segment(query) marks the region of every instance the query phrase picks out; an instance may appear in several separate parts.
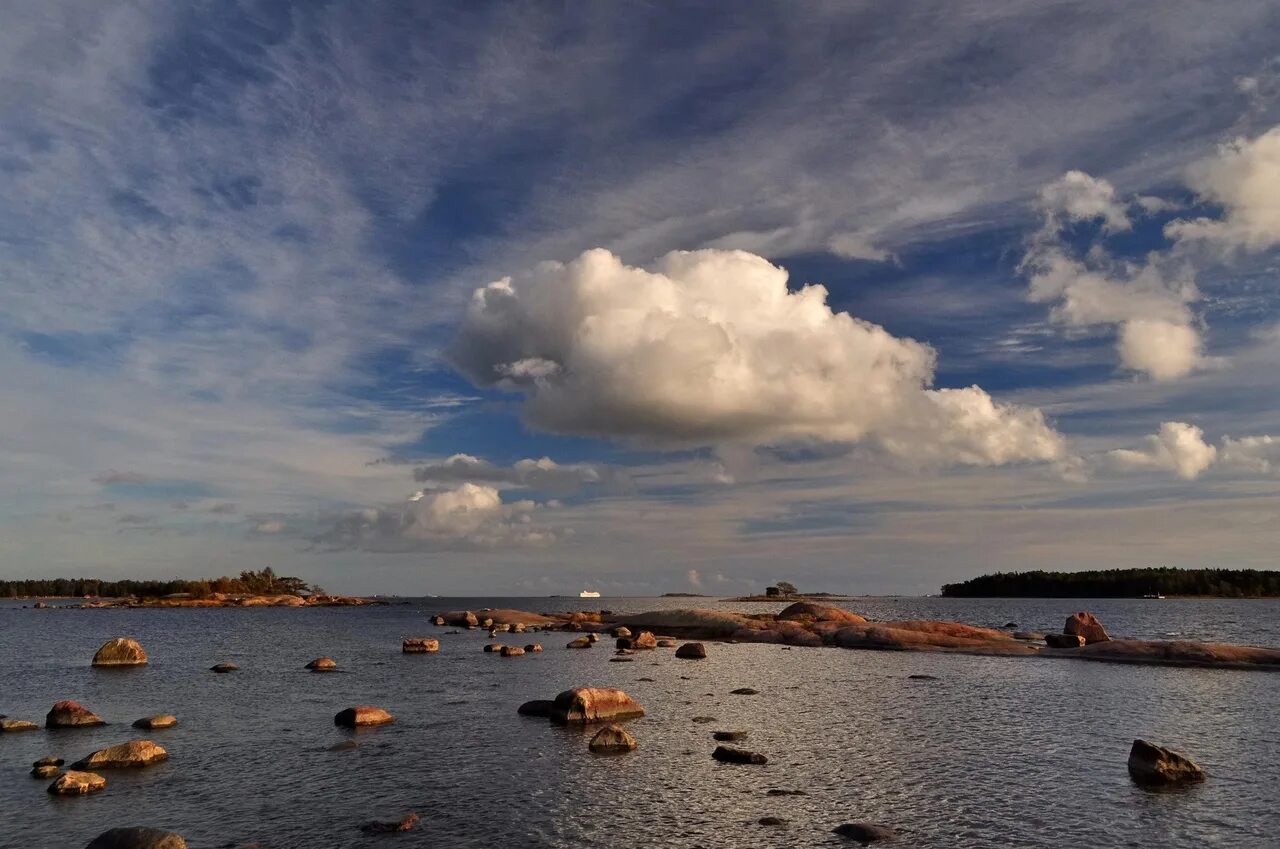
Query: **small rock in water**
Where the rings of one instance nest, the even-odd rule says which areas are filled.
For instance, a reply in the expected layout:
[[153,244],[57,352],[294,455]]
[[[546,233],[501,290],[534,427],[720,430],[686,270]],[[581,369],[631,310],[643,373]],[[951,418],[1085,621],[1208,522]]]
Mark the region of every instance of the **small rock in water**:
[[566,644],[566,648],[573,649],[589,649],[593,643],[587,636],[583,636],[574,639]]
[[1152,744],[1137,738],[1133,743],[1127,765],[1130,776],[1136,783],[1146,786],[1168,786],[1203,781],[1205,777],[1204,770],[1189,758],[1177,752]]
[[912,674],[908,676],[908,680],[930,680],[928,681],[939,680],[936,676],[925,674]]
[[521,704],[518,709],[518,713],[521,715],[537,717],[549,717],[555,702],[548,700],[532,700]]
[[657,640],[657,647],[662,648],[671,648],[677,646],[677,640],[661,638]]
[[388,712],[378,707],[369,705],[358,705],[344,710],[335,715],[334,720],[335,725],[350,728],[374,726],[395,722],[395,718]]
[[353,740],[346,740],[332,745],[326,748],[326,751],[330,752],[345,751],[354,749],[358,747],[358,743]]
[[617,663],[622,662],[634,662],[634,658],[627,656],[616,656],[609,659],[609,662],[613,662]]
[[759,694],[757,690],[747,687],[740,688],[729,691],[734,695],[754,695]]
[[525,653],[534,653],[543,652],[543,647],[539,644],[535,643],[533,644],[529,644],[524,647]]
[[602,728],[594,735],[589,744],[589,749],[594,752],[603,753],[616,753],[634,750],[637,746],[637,740],[620,726],[610,724]]
[[4,718],[0,720],[0,733],[9,733],[33,730],[38,730],[39,726],[34,723],[29,721]]
[[146,740],[134,740],[96,751],[72,765],[74,769],[84,770],[130,768],[139,768],[166,761],[169,756],[165,749],[152,741]]
[[888,827],[865,822],[855,822],[841,825],[834,829],[833,833],[843,837],[855,840],[864,844],[891,839],[896,836],[896,832]]
[[63,700],[54,704],[46,716],[45,728],[66,728],[99,726],[105,724],[99,717],[79,703],[72,700]]
[[726,763],[763,765],[767,763],[767,757],[762,754],[727,746],[717,746],[712,755],[715,760]]
[[567,724],[614,721],[645,716],[645,709],[622,690],[610,688],[587,688],[583,687],[564,691],[557,695],[550,716],[551,720],[559,724]]
[[682,659],[705,659],[707,655],[706,649],[703,643],[694,642],[684,644],[679,647],[675,653],[675,657]]
[[336,661],[329,657],[321,657],[313,660],[306,664],[304,668],[314,672],[327,672],[336,670],[337,666]]
[[512,657],[523,656],[525,653],[525,649],[518,646],[502,646],[499,654],[503,657]]
[[808,795],[805,791],[799,790],[777,789],[770,789],[766,792],[766,796],[772,797],[791,796],[803,796]]
[[651,683],[656,680],[648,677],[642,677],[637,679],[637,682],[647,682]]
[[594,643],[598,642],[600,638],[599,633],[592,632],[588,634],[587,633],[586,638],[589,642]]
[[629,638],[633,635],[630,629],[624,626],[618,626],[611,631],[611,635],[615,638]]
[[420,817],[415,813],[407,813],[399,822],[371,822],[361,826],[361,831],[366,834],[383,834],[403,832],[410,830],[420,821]]
[[407,638],[402,641],[402,653],[434,653],[439,651],[439,640],[432,638]]
[[104,789],[107,783],[105,778],[94,773],[69,770],[58,777],[48,788],[48,792],[55,795],[83,795]]
[[238,670],[239,668],[236,664],[229,662],[221,662],[209,668],[210,670],[216,673],[230,673]]
[[163,729],[172,727],[177,724],[177,719],[174,715],[162,714],[139,719],[132,723],[132,727],[147,730]]
[[30,774],[33,778],[42,779],[52,778],[62,773],[57,765],[44,765],[37,763],[32,769]]
[[157,829],[137,827],[127,827],[125,828],[114,828],[100,835],[89,844],[85,849],[186,849],[187,844],[182,836],[176,833]]
[[745,739],[748,735],[748,731],[737,730],[732,731],[717,731],[713,732],[713,739],[717,741],[726,742],[730,742]]
[[1024,641],[1037,642],[1045,639],[1045,635],[1043,633],[1031,631],[1015,631],[1012,635],[1014,639]]
[[1017,630],[1018,626],[1018,623],[1012,622],[1006,622],[1002,627],[1002,629],[1007,630]]
[[148,661],[147,654],[136,640],[129,638],[115,638],[102,645],[95,654],[91,664],[96,667],[121,667],[146,665]]
[[765,826],[783,826],[787,824],[786,820],[778,817],[770,816],[759,818],[758,824]]
[[694,716],[691,721],[695,723],[702,724],[709,723],[717,721],[715,717],[703,716]]
[[50,766],[62,766],[65,762],[63,758],[52,756],[47,756],[33,762],[33,767]]

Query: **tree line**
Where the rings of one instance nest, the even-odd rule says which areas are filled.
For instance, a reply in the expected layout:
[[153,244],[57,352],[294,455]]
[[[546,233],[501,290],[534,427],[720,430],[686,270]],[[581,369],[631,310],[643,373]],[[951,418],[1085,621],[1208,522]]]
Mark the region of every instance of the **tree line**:
[[259,571],[245,570],[235,577],[225,576],[211,579],[131,580],[108,581],[95,578],[61,578],[0,581],[0,597],[14,598],[25,597],[62,597],[155,598],[178,594],[187,594],[195,598],[207,598],[216,593],[232,595],[280,595],[322,591],[296,577],[276,575],[270,566]]
[[1280,596],[1280,570],[1189,569],[1160,567],[1066,572],[1028,571],[989,574],[942,587],[942,596],[951,597],[1140,597],[1149,594],[1241,598],[1247,597]]

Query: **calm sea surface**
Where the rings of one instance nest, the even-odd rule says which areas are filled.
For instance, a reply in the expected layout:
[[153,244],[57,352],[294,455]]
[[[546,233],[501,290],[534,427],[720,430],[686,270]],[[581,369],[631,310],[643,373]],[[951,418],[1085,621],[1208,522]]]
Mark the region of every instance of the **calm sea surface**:
[[[343,847],[816,847],[849,845],[829,832],[842,821],[869,820],[900,828],[902,847],[1280,847],[1280,674],[1113,665],[1059,660],[710,644],[708,661],[678,661],[669,649],[637,654],[633,663],[610,663],[610,647],[567,652],[565,634],[507,635],[508,643],[543,642],[546,652],[513,659],[482,653],[483,631],[447,635],[426,623],[428,613],[452,608],[513,607],[543,611],[704,606],[770,611],[779,606],[722,604],[706,599],[419,599],[388,607],[280,610],[35,610],[0,604],[0,713],[40,722],[53,701],[73,697],[112,723],[102,728],[0,735],[0,847],[78,849],[109,826],[145,825],[176,830],[195,848],[260,846],[264,849]],[[1114,635],[1280,645],[1280,601],[895,599],[875,598],[840,602],[872,618],[937,618],[1056,631],[1074,609],[1092,609]],[[586,751],[587,734],[516,715],[519,703],[578,685],[621,686],[645,706],[649,715],[627,724],[640,746],[627,756],[597,757]],[[83,798],[54,798],[27,771],[44,754],[72,759],[137,736],[149,736],[171,752],[168,763],[143,770],[109,772],[107,791]],[[1180,793],[1148,793],[1129,783],[1124,760],[1135,736],[1185,751],[1207,768],[1209,781]],[[93,670],[88,663],[101,642],[125,634],[143,641],[152,663],[135,670]],[[746,747],[769,756],[768,766],[719,765],[710,758],[713,729],[749,730]],[[358,702],[380,705],[399,717],[395,725],[353,733],[333,727],[333,714]],[[364,836],[358,826],[371,820],[394,820],[410,810],[423,817],[417,830],[392,836]],[[401,655],[402,637],[441,635],[439,656]],[[179,727],[144,733],[129,728],[134,719],[161,711],[178,715]],[[342,673],[316,675],[301,667],[321,654],[335,657]],[[217,676],[206,668],[225,659],[241,665],[238,673]],[[806,796],[766,797],[769,788],[804,790]],[[757,825],[764,815],[785,818],[784,828]],[[327,747],[353,738],[357,748],[330,752]],[[729,695],[737,687],[755,687],[757,696]]]

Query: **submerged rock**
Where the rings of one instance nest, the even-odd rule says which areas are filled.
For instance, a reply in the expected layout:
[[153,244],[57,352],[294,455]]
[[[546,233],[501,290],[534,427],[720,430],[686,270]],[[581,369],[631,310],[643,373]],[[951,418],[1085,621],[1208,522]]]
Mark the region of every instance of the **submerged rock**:
[[92,727],[105,724],[98,716],[77,702],[70,700],[63,700],[54,704],[46,716],[45,723],[45,728],[59,728]]
[[586,636],[582,636],[572,640],[566,644],[566,648],[573,649],[587,649],[591,648],[593,641]]
[[329,657],[321,657],[311,661],[305,665],[305,668],[313,672],[327,672],[336,670],[337,666],[336,661]]
[[486,644],[483,648],[483,653],[498,653],[506,647],[500,644],[494,643]]
[[779,789],[769,789],[765,795],[770,797],[791,796],[804,796],[808,795],[807,792],[801,790]]
[[62,772],[57,765],[48,765],[36,764],[32,769],[30,774],[33,778],[40,779],[48,779],[60,775]]
[[378,707],[369,705],[358,705],[341,711],[333,717],[335,725],[350,728],[375,726],[394,722],[395,718],[388,712]]
[[362,825],[360,830],[366,834],[381,834],[405,832],[412,829],[421,819],[416,813],[410,812],[396,822],[372,822]]
[[61,766],[65,763],[64,759],[54,756],[47,756],[33,762],[33,767],[50,766]]
[[682,659],[705,659],[707,655],[706,649],[704,644],[697,642],[692,642],[680,646],[675,653],[675,657]]
[[891,839],[896,836],[896,832],[888,827],[866,822],[855,822],[841,825],[833,829],[833,833],[846,838],[858,841],[864,844]]
[[538,717],[549,717],[553,709],[555,703],[551,700],[532,700],[524,703],[519,706],[518,711],[519,715]]
[[744,696],[757,695],[758,691],[752,688],[746,687],[733,689],[730,693],[734,695],[742,695]]
[[1205,777],[1204,770],[1189,758],[1177,752],[1152,744],[1137,738],[1133,743],[1127,765],[1130,776],[1138,784],[1149,786],[1168,786],[1186,783],[1203,781]]
[[434,653],[439,651],[439,640],[432,638],[408,638],[403,640],[402,645],[402,653]]
[[671,648],[677,646],[677,641],[673,639],[659,638],[657,641],[657,647],[662,648]]
[[560,724],[606,722],[643,716],[645,712],[643,707],[620,689],[583,687],[564,691],[557,695],[550,716],[551,720]]
[[164,748],[149,740],[134,740],[99,750],[73,764],[71,768],[82,770],[132,768],[139,768],[162,762],[168,759],[168,753]]
[[1110,637],[1102,625],[1092,613],[1082,611],[1072,614],[1066,621],[1063,633],[1079,635],[1085,639],[1086,644],[1109,641]]
[[732,731],[715,731],[712,736],[714,740],[722,742],[730,742],[745,739],[748,735],[748,731],[738,730]]
[[107,782],[104,777],[95,773],[69,770],[61,775],[47,788],[49,793],[57,795],[83,795],[105,789]]
[[772,827],[783,826],[787,825],[787,820],[773,816],[766,816],[761,818],[757,821],[759,825]]
[[1085,645],[1085,638],[1077,634],[1055,634],[1051,633],[1044,635],[1044,639],[1047,646],[1051,648],[1079,648]]
[[614,753],[634,750],[637,746],[637,740],[620,726],[610,724],[598,730],[589,743],[589,749],[594,752]]
[[92,665],[96,667],[120,667],[144,665],[148,663],[147,654],[138,641],[131,638],[115,638],[105,643],[98,649],[93,658]]
[[85,849],[186,849],[187,844],[182,836],[174,832],[142,827],[127,827],[123,828],[114,828],[101,834],[86,846]]
[[713,722],[717,721],[715,717],[703,716],[696,716],[692,717],[691,721],[697,724],[704,724]]
[[539,644],[535,643],[533,644],[529,644],[524,647],[525,652],[530,653],[534,653],[543,652],[543,647]]
[[32,730],[38,730],[39,726],[33,722],[22,720],[4,718],[0,720],[0,733],[8,733]]
[[762,754],[727,746],[717,746],[711,755],[715,760],[725,763],[762,765],[767,763],[767,757]]
[[240,670],[236,664],[229,662],[220,662],[211,667],[210,670],[216,673],[225,674]]
[[147,730],[163,729],[172,727],[177,724],[177,717],[167,714],[162,714],[139,719],[132,723],[132,727]]

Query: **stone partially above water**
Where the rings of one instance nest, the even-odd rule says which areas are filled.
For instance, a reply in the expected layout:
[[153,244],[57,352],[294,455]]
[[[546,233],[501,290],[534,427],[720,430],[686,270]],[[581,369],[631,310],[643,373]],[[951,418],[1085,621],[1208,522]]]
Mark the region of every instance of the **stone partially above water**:
[[327,672],[334,671],[338,668],[336,662],[333,658],[327,657],[321,657],[313,660],[306,664],[304,668],[314,672]]
[[707,656],[705,645],[699,642],[692,642],[681,645],[675,652],[675,657],[682,659],[705,659]]
[[1083,637],[1086,644],[1089,644],[1108,641],[1110,638],[1105,629],[1095,616],[1088,612],[1082,611],[1072,614],[1065,622],[1063,633],[1069,635],[1074,634]]
[[99,750],[73,764],[71,768],[79,770],[141,768],[165,761],[169,758],[167,750],[150,740],[133,740],[127,742]]
[[187,843],[182,836],[174,832],[142,827],[124,827],[111,829],[101,834],[87,845],[84,849],[187,849]]
[[1136,783],[1146,786],[1169,786],[1202,781],[1205,777],[1204,770],[1189,758],[1176,752],[1140,739],[1135,739],[1132,745],[1127,765],[1130,776]]
[[48,788],[48,792],[55,795],[83,795],[105,789],[107,782],[104,777],[95,773],[69,770],[58,777]]
[[388,712],[378,707],[369,705],[358,705],[341,711],[333,717],[335,725],[350,728],[376,726],[394,722],[395,718]]
[[148,730],[163,729],[172,727],[177,724],[177,718],[169,714],[160,714],[136,720],[131,727]]
[[122,638],[111,639],[102,645],[95,654],[92,661],[93,667],[124,667],[144,665],[148,663],[147,654],[138,641],[131,638]]
[[712,754],[713,759],[725,763],[742,764],[765,765],[768,760],[765,755],[724,745],[716,747]]
[[99,726],[105,724],[98,716],[74,700],[63,700],[54,704],[46,716],[45,723],[45,728],[70,728]]
[[634,737],[618,725],[610,724],[598,730],[589,743],[589,749],[594,752],[601,753],[618,753],[634,750],[637,746],[637,742]]
[[402,641],[402,653],[435,653],[439,651],[440,644],[438,639],[430,638],[407,638]]
[[0,720],[0,733],[9,733],[32,730],[38,730],[39,726],[34,723],[29,721],[5,718]]
[[234,672],[239,670],[239,668],[236,664],[228,662],[221,662],[209,668],[210,670],[216,673],[224,674]]
[[502,646],[500,652],[500,656],[505,657],[512,657],[523,656],[525,653],[525,649],[518,646]]
[[564,691],[557,695],[550,713],[551,720],[560,724],[610,722],[643,716],[645,712],[643,707],[620,689],[583,687]]
[[587,636],[582,636],[572,640],[566,644],[566,648],[571,649],[590,649],[594,642]]
[[546,718],[550,716],[555,704],[553,700],[532,700],[524,703],[519,706],[518,711],[520,715]]
[[867,822],[855,822],[841,825],[832,830],[834,834],[865,844],[893,839],[897,833],[892,828]]

